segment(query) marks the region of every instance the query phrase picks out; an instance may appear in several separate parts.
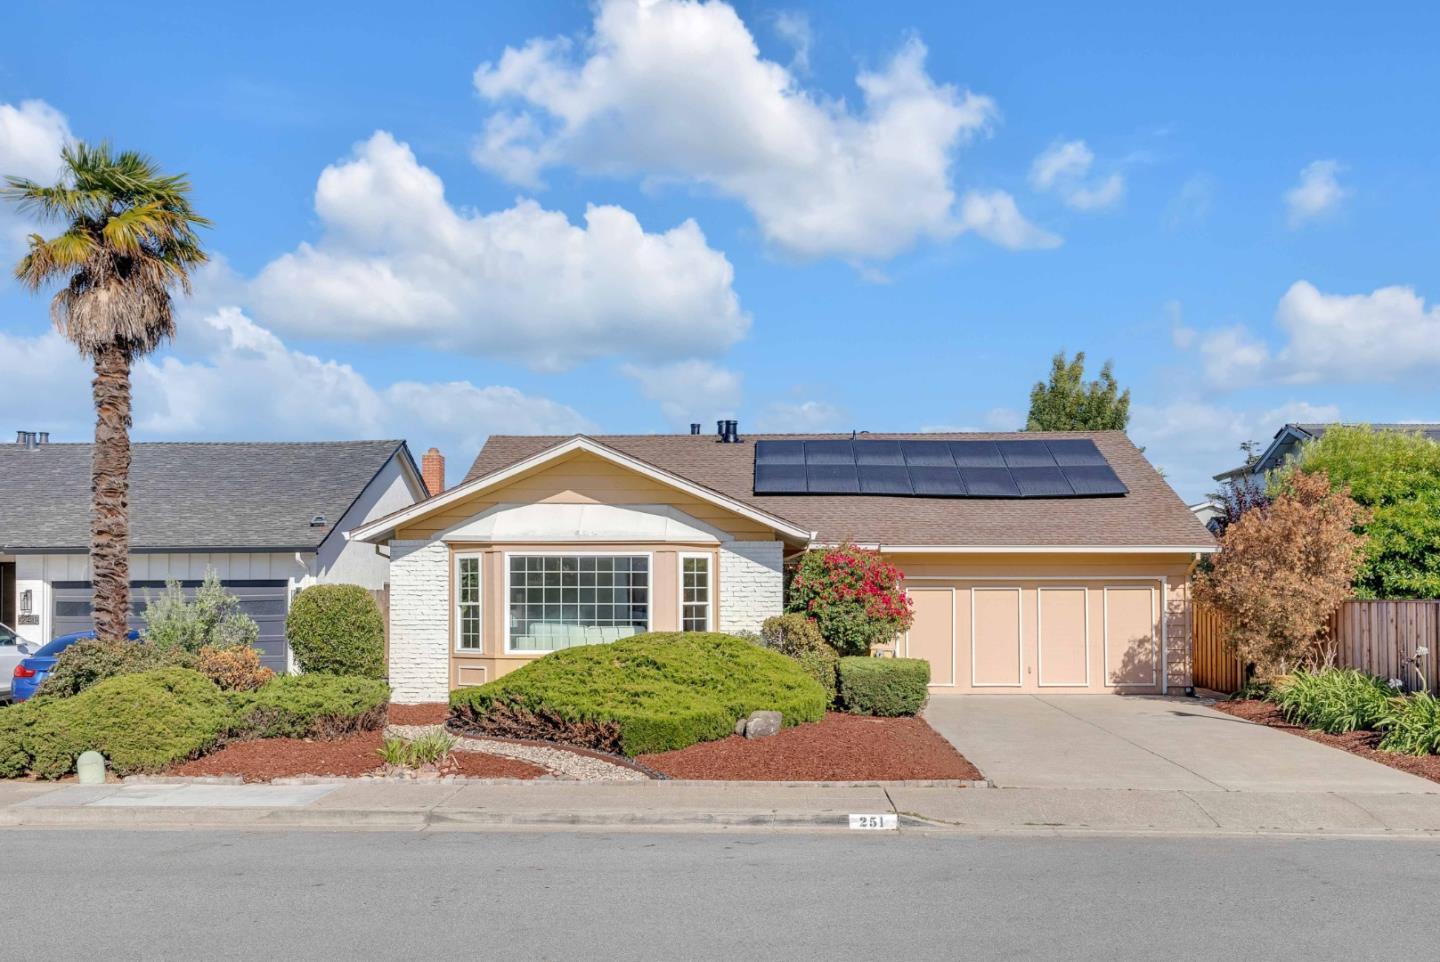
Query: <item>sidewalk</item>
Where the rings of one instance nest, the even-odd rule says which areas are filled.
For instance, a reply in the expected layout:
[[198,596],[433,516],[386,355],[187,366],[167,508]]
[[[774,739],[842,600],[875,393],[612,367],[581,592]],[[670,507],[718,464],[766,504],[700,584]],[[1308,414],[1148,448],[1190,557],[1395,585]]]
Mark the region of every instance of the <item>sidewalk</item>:
[[324,782],[248,784],[139,782],[93,786],[0,783],[0,827],[173,829],[194,828],[418,831],[571,829],[712,831],[727,830],[847,831],[850,814],[896,814],[901,832],[1166,835],[1302,835],[1368,837],[1440,837],[1440,795],[1330,793],[963,788],[948,786],[709,782],[579,783],[569,782]]

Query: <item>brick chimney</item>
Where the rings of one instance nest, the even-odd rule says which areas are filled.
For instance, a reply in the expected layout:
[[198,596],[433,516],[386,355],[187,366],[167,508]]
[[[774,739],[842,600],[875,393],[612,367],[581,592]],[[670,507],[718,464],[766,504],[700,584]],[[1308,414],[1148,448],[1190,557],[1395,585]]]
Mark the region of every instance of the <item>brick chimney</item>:
[[432,447],[423,455],[421,463],[422,476],[429,495],[433,497],[443,492],[445,488],[445,458],[436,447]]

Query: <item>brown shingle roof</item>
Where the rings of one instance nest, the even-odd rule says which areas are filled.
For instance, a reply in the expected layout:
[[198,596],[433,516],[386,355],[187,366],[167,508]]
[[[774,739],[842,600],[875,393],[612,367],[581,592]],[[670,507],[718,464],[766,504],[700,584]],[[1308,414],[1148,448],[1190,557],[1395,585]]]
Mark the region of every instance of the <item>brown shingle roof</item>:
[[[848,439],[851,435],[746,435],[739,444],[721,444],[713,435],[592,435],[596,442],[818,533],[820,540],[903,545],[1026,546],[1213,546],[1214,539],[1123,432],[865,434],[872,440],[1092,438],[1130,492],[1125,497],[1004,500],[985,500],[880,496],[762,495],[753,494],[754,441],[767,439],[820,438]],[[562,436],[496,436],[490,437],[467,474],[466,482],[485,476],[569,439]]]

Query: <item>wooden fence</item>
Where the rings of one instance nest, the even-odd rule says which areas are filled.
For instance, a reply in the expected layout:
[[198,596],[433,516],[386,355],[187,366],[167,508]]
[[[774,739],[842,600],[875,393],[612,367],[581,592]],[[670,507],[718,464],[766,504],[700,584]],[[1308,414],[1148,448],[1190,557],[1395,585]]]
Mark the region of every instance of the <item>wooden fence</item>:
[[[1382,678],[1399,678],[1410,691],[1421,687],[1419,673],[1411,666],[1419,648],[1428,649],[1420,661],[1425,673],[1424,684],[1431,692],[1440,688],[1440,668],[1436,661],[1440,651],[1440,600],[1349,600],[1331,616],[1327,637],[1338,666],[1356,668]],[[1244,675],[1239,661],[1227,648],[1223,617],[1199,604],[1194,610],[1194,685],[1228,693],[1240,688]]]
[[376,602],[380,609],[382,615],[384,627],[384,663],[388,670],[390,643],[390,586],[387,582],[381,589],[371,589],[367,591]]

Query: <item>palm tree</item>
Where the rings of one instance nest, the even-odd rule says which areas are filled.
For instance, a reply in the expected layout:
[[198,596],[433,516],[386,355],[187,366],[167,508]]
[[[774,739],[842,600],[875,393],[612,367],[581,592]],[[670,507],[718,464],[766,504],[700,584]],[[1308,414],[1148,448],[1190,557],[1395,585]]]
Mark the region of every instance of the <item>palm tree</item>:
[[97,416],[92,464],[91,560],[96,634],[102,638],[123,638],[130,610],[128,481],[130,464],[131,364],[174,334],[171,287],[178,284],[188,294],[190,271],[207,260],[194,229],[210,223],[192,210],[188,197],[191,188],[184,175],[164,176],[149,158],[134,152],[113,153],[108,145],[91,146],[78,142],[64,147],[60,182],[50,187],[9,176],[1,194],[41,220],[66,222],[65,231],[51,238],[31,234],[28,251],[15,269],[15,276],[34,292],[53,283],[62,285],[51,301],[51,317],[58,331],[94,363],[93,398]]

